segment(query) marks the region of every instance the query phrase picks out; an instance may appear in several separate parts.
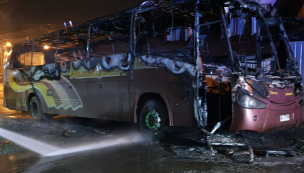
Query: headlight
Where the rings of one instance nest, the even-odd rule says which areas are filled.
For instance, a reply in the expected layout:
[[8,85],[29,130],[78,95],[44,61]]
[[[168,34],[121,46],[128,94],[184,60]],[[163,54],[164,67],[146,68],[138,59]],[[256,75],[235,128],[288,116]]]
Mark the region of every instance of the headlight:
[[259,100],[247,95],[243,94],[239,94],[238,97],[239,104],[241,104],[241,106],[245,108],[256,109],[265,109],[267,106],[267,104]]

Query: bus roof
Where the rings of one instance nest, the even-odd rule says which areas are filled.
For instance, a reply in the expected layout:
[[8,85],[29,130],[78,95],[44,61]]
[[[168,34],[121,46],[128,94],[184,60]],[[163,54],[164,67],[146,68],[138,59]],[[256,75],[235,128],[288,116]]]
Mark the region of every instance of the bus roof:
[[[66,28],[59,30],[40,36],[23,41],[15,44],[16,45],[32,45],[34,41],[41,44],[57,44],[62,45],[67,44],[75,39],[77,33],[77,41],[82,40],[86,40],[89,29],[89,26],[100,26],[104,27],[108,24],[114,25],[115,28],[125,30],[125,32],[129,31],[130,27],[130,23],[131,17],[135,10],[138,14],[153,11],[157,12],[164,11],[170,13],[171,7],[175,7],[174,11],[182,14],[186,13],[184,9],[178,7],[184,7],[188,5],[194,6],[195,2],[200,1],[200,11],[210,12],[210,8],[207,4],[219,5],[224,2],[231,2],[236,1],[252,5],[257,5],[257,0],[212,0],[214,1],[206,0],[164,0],[157,3],[153,1],[145,1],[139,5],[122,11],[105,16],[96,18],[75,26]],[[211,18],[204,19],[204,23],[219,20],[217,19],[211,17]],[[122,22],[123,29],[115,26],[116,22]],[[153,18],[157,17],[162,20],[161,14],[153,13]],[[101,30],[99,33],[95,33],[100,35]],[[94,33],[91,33],[93,36],[94,38]],[[187,13],[190,14],[190,12]]]
[[[118,19],[125,18],[132,15],[132,14],[136,9],[137,13],[142,13],[144,12],[149,11],[150,11],[162,8],[169,8],[173,5],[181,4],[186,3],[194,2],[197,0],[167,0],[163,1],[158,2],[160,3],[155,3],[152,1],[145,1],[138,6],[133,7],[119,12],[96,18],[77,25],[72,27],[69,27],[62,29],[40,36],[28,39],[29,40],[19,42],[14,45],[17,45],[31,43],[34,39],[36,43],[37,42],[52,42],[57,40],[59,34],[61,38],[62,39],[70,37],[68,36],[72,36],[75,34],[80,34],[82,33],[87,34],[88,32],[88,28],[89,26],[98,25],[108,22],[114,19]],[[200,0],[203,1],[208,1],[206,0]]]

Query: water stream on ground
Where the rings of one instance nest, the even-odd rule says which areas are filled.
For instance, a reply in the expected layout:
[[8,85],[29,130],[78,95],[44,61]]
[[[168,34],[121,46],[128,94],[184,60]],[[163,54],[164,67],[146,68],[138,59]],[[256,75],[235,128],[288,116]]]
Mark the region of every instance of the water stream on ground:
[[51,145],[41,141],[22,135],[0,128],[0,136],[21,146],[32,151],[41,155],[42,156],[55,156],[74,153],[96,149],[104,148],[116,145],[132,143],[134,143],[142,141],[144,139],[139,135],[135,134],[125,135],[122,137],[120,137],[105,139],[101,141],[97,141],[79,145],[71,147],[63,148]]

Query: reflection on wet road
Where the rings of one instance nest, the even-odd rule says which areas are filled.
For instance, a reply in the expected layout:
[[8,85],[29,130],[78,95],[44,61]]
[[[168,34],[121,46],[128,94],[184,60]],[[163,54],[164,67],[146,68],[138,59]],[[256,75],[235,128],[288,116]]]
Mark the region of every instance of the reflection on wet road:
[[[303,130],[280,133],[275,133],[267,134],[273,136],[273,141],[264,139],[266,135],[263,137],[259,136],[256,141],[272,146],[281,147],[292,146],[297,148],[297,156],[293,157],[271,157],[257,156],[255,163],[238,162],[233,156],[229,156],[225,154],[226,149],[217,148],[218,154],[212,156],[206,145],[204,140],[201,140],[202,136],[197,129],[192,129],[176,128],[172,137],[162,141],[133,141],[127,144],[117,145],[110,145],[102,148],[74,153],[65,153],[63,155],[43,157],[29,150],[23,148],[10,141],[0,137],[0,173],[23,172],[69,172],[77,173],[90,172],[130,172],[134,173],[175,172],[195,173],[202,172],[256,172],[260,173],[267,172],[304,172],[304,159],[301,147],[303,143]],[[0,106],[0,127],[43,142],[61,149],[73,147],[84,147],[98,141],[109,141],[117,139],[125,139],[130,135],[139,134],[137,126],[133,124],[63,116],[55,117],[51,123],[42,123],[31,117],[26,113],[8,110]],[[0,105],[4,103],[1,98],[2,91],[0,88]],[[296,135],[299,138],[291,138]],[[246,161],[247,155],[244,155]],[[290,143],[287,144],[287,139]]]

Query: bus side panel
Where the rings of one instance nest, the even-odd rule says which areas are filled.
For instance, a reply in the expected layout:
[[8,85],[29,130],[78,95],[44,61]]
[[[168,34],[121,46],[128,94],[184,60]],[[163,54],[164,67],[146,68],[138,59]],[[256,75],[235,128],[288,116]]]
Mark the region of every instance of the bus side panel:
[[[84,102],[87,97],[87,82],[82,80],[78,82],[74,81],[72,82],[67,76],[58,74],[55,79],[50,78],[48,79],[43,76],[44,78],[39,77],[37,74],[44,74],[46,73],[41,71],[42,67],[38,67],[33,76],[35,80],[31,84],[25,76],[18,70],[6,70],[6,80],[4,89],[5,91],[6,107],[10,109],[22,111],[28,111],[28,106],[30,101],[30,97],[29,97],[31,93],[37,96],[39,101],[41,104],[42,112],[50,114],[61,114],[75,116],[89,117],[87,113],[84,109]],[[31,70],[28,69],[23,71],[28,74]],[[50,74],[45,76],[51,76]]]
[[5,84],[4,85],[4,106],[9,109],[12,110],[17,110],[16,98],[20,97],[19,96],[19,93],[14,92],[11,88],[11,86],[7,83]]
[[193,88],[188,86],[184,86],[176,84],[170,84],[170,90],[172,102],[172,106],[174,121],[174,126],[183,126],[190,127],[195,126],[194,121],[195,123],[194,110],[193,101],[194,97],[193,92]]
[[184,75],[175,75],[171,73],[165,69],[159,68],[151,68],[135,70],[134,76],[134,80],[130,82],[130,100],[132,104],[132,108],[135,112],[133,116],[134,116],[135,122],[137,121],[136,112],[137,101],[142,94],[147,93],[155,93],[160,95],[163,99],[166,104],[168,110],[169,118],[169,126],[180,126],[191,127],[195,125],[195,121],[193,111],[193,90],[189,78]]
[[24,111],[28,111],[28,95],[33,92],[32,88],[29,83],[26,79],[24,75],[19,72],[21,71],[16,70],[6,69],[6,76],[4,82],[4,106],[9,109],[13,110]]
[[[165,105],[168,109],[169,113],[169,118],[172,122],[172,114],[171,109],[170,94],[168,86],[168,84],[166,81],[167,73],[165,70],[154,68],[149,68],[147,65],[147,68],[136,69],[134,72],[134,76],[133,80],[130,81],[130,86],[129,90],[130,94],[130,98],[131,110],[133,110],[134,114],[130,116],[134,119],[134,122],[138,122],[136,113],[137,105],[139,104],[143,104],[145,103],[140,103],[138,102],[141,96],[148,93],[151,94],[160,95],[163,99],[163,101],[167,104]],[[130,73],[127,74],[130,75]]]
[[90,103],[87,99],[87,82],[79,83],[81,82],[76,82],[65,77],[61,75],[60,80],[42,80],[34,84],[35,90],[38,96],[42,106],[42,111],[45,113],[59,115],[64,115],[84,117],[90,117],[90,113],[85,110],[89,110],[88,107]]
[[122,76],[120,82],[119,80],[118,88],[119,106],[119,117],[120,121],[134,122],[133,114],[132,113],[132,109],[130,109],[130,103],[132,103],[135,101],[130,101],[130,94],[129,90],[130,86],[130,76]]

